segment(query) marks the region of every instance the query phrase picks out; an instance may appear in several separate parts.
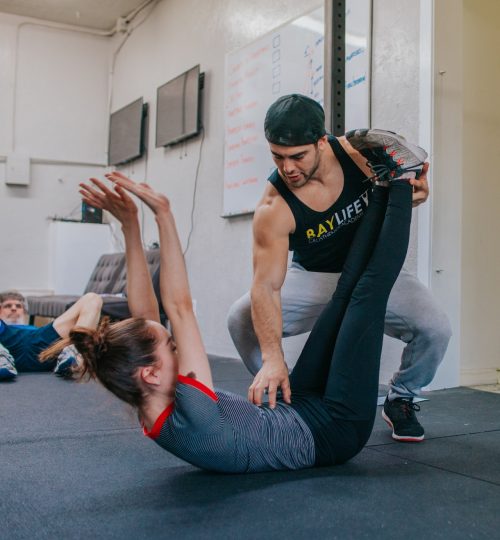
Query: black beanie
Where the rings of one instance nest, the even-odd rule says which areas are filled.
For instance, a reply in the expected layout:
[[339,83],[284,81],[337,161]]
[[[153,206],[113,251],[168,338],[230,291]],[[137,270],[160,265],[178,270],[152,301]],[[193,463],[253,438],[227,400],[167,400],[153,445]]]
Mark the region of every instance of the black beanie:
[[320,138],[326,134],[325,125],[325,118],[323,109],[319,103],[309,97],[299,94],[289,94],[281,97],[270,106],[267,112],[264,123],[265,137],[271,143],[283,146],[297,146],[317,143]]

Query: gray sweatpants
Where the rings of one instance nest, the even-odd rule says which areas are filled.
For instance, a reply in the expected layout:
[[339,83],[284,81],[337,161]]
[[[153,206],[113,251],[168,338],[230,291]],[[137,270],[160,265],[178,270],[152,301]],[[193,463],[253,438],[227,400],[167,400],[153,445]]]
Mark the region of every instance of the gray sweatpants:
[[[389,297],[385,321],[385,333],[406,343],[399,368],[390,381],[389,399],[417,396],[422,388],[431,382],[446,351],[451,334],[451,330],[448,318],[427,289],[415,276],[403,269],[398,278]],[[340,274],[310,272],[293,262],[288,270],[281,294],[283,321],[283,337],[293,336],[310,331],[319,315],[335,290]],[[251,313],[250,294],[247,293],[233,304],[228,314],[228,328],[234,344],[247,368],[252,374],[256,374],[262,364],[259,344],[253,328]]]

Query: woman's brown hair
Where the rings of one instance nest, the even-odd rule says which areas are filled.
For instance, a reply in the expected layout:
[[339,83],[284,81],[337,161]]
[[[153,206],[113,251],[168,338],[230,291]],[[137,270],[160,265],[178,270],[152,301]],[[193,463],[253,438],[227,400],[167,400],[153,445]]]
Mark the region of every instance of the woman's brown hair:
[[56,357],[67,345],[74,345],[82,357],[83,362],[75,371],[82,378],[97,379],[110,391],[122,400],[137,408],[142,406],[144,399],[144,390],[137,375],[137,370],[142,367],[154,364],[156,360],[154,354],[157,343],[157,338],[145,320],[141,318],[132,318],[110,324],[108,319],[104,318],[96,330],[80,327],[76,327],[70,331],[69,337],[58,341],[39,355],[42,361]]

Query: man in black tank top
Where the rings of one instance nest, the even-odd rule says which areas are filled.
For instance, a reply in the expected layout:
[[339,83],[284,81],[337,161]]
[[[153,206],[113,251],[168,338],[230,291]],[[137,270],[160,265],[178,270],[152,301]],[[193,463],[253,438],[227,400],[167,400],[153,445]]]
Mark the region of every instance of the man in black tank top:
[[[232,305],[228,319],[229,331],[236,347],[247,367],[255,376],[247,397],[259,405],[266,389],[271,403],[276,401],[276,392],[281,389],[285,402],[291,400],[288,372],[281,345],[281,338],[308,332],[334,292],[355,232],[370,201],[372,173],[365,157],[352,147],[345,137],[336,138],[326,135],[323,110],[319,104],[306,96],[292,94],[278,99],[268,110],[265,122],[265,132],[276,167],[254,214],[254,277],[251,291]],[[390,381],[383,417],[392,428],[394,440],[419,441],[424,438],[424,432],[415,415],[418,405],[412,403],[423,387],[430,383],[445,353],[451,334],[448,318],[435,302],[430,293],[416,278],[403,269],[390,295],[385,322],[385,333],[406,343],[400,368]],[[429,193],[426,175],[429,164],[425,164],[419,177],[411,180],[414,206],[425,202]],[[292,263],[287,270],[288,250],[293,252]]]

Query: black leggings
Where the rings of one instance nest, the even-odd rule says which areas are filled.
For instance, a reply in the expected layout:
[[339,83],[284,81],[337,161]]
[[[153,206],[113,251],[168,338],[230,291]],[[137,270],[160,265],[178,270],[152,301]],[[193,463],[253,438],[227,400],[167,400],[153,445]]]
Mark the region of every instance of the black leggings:
[[380,361],[383,338],[385,313],[389,295],[403,264],[408,246],[412,207],[412,188],[406,181],[393,181],[389,188],[376,186],[369,206],[356,234],[334,294],[315,324],[291,375],[292,404],[311,429],[316,443],[316,465],[326,465],[343,462],[357,454],[367,442],[372,429],[376,411]]

